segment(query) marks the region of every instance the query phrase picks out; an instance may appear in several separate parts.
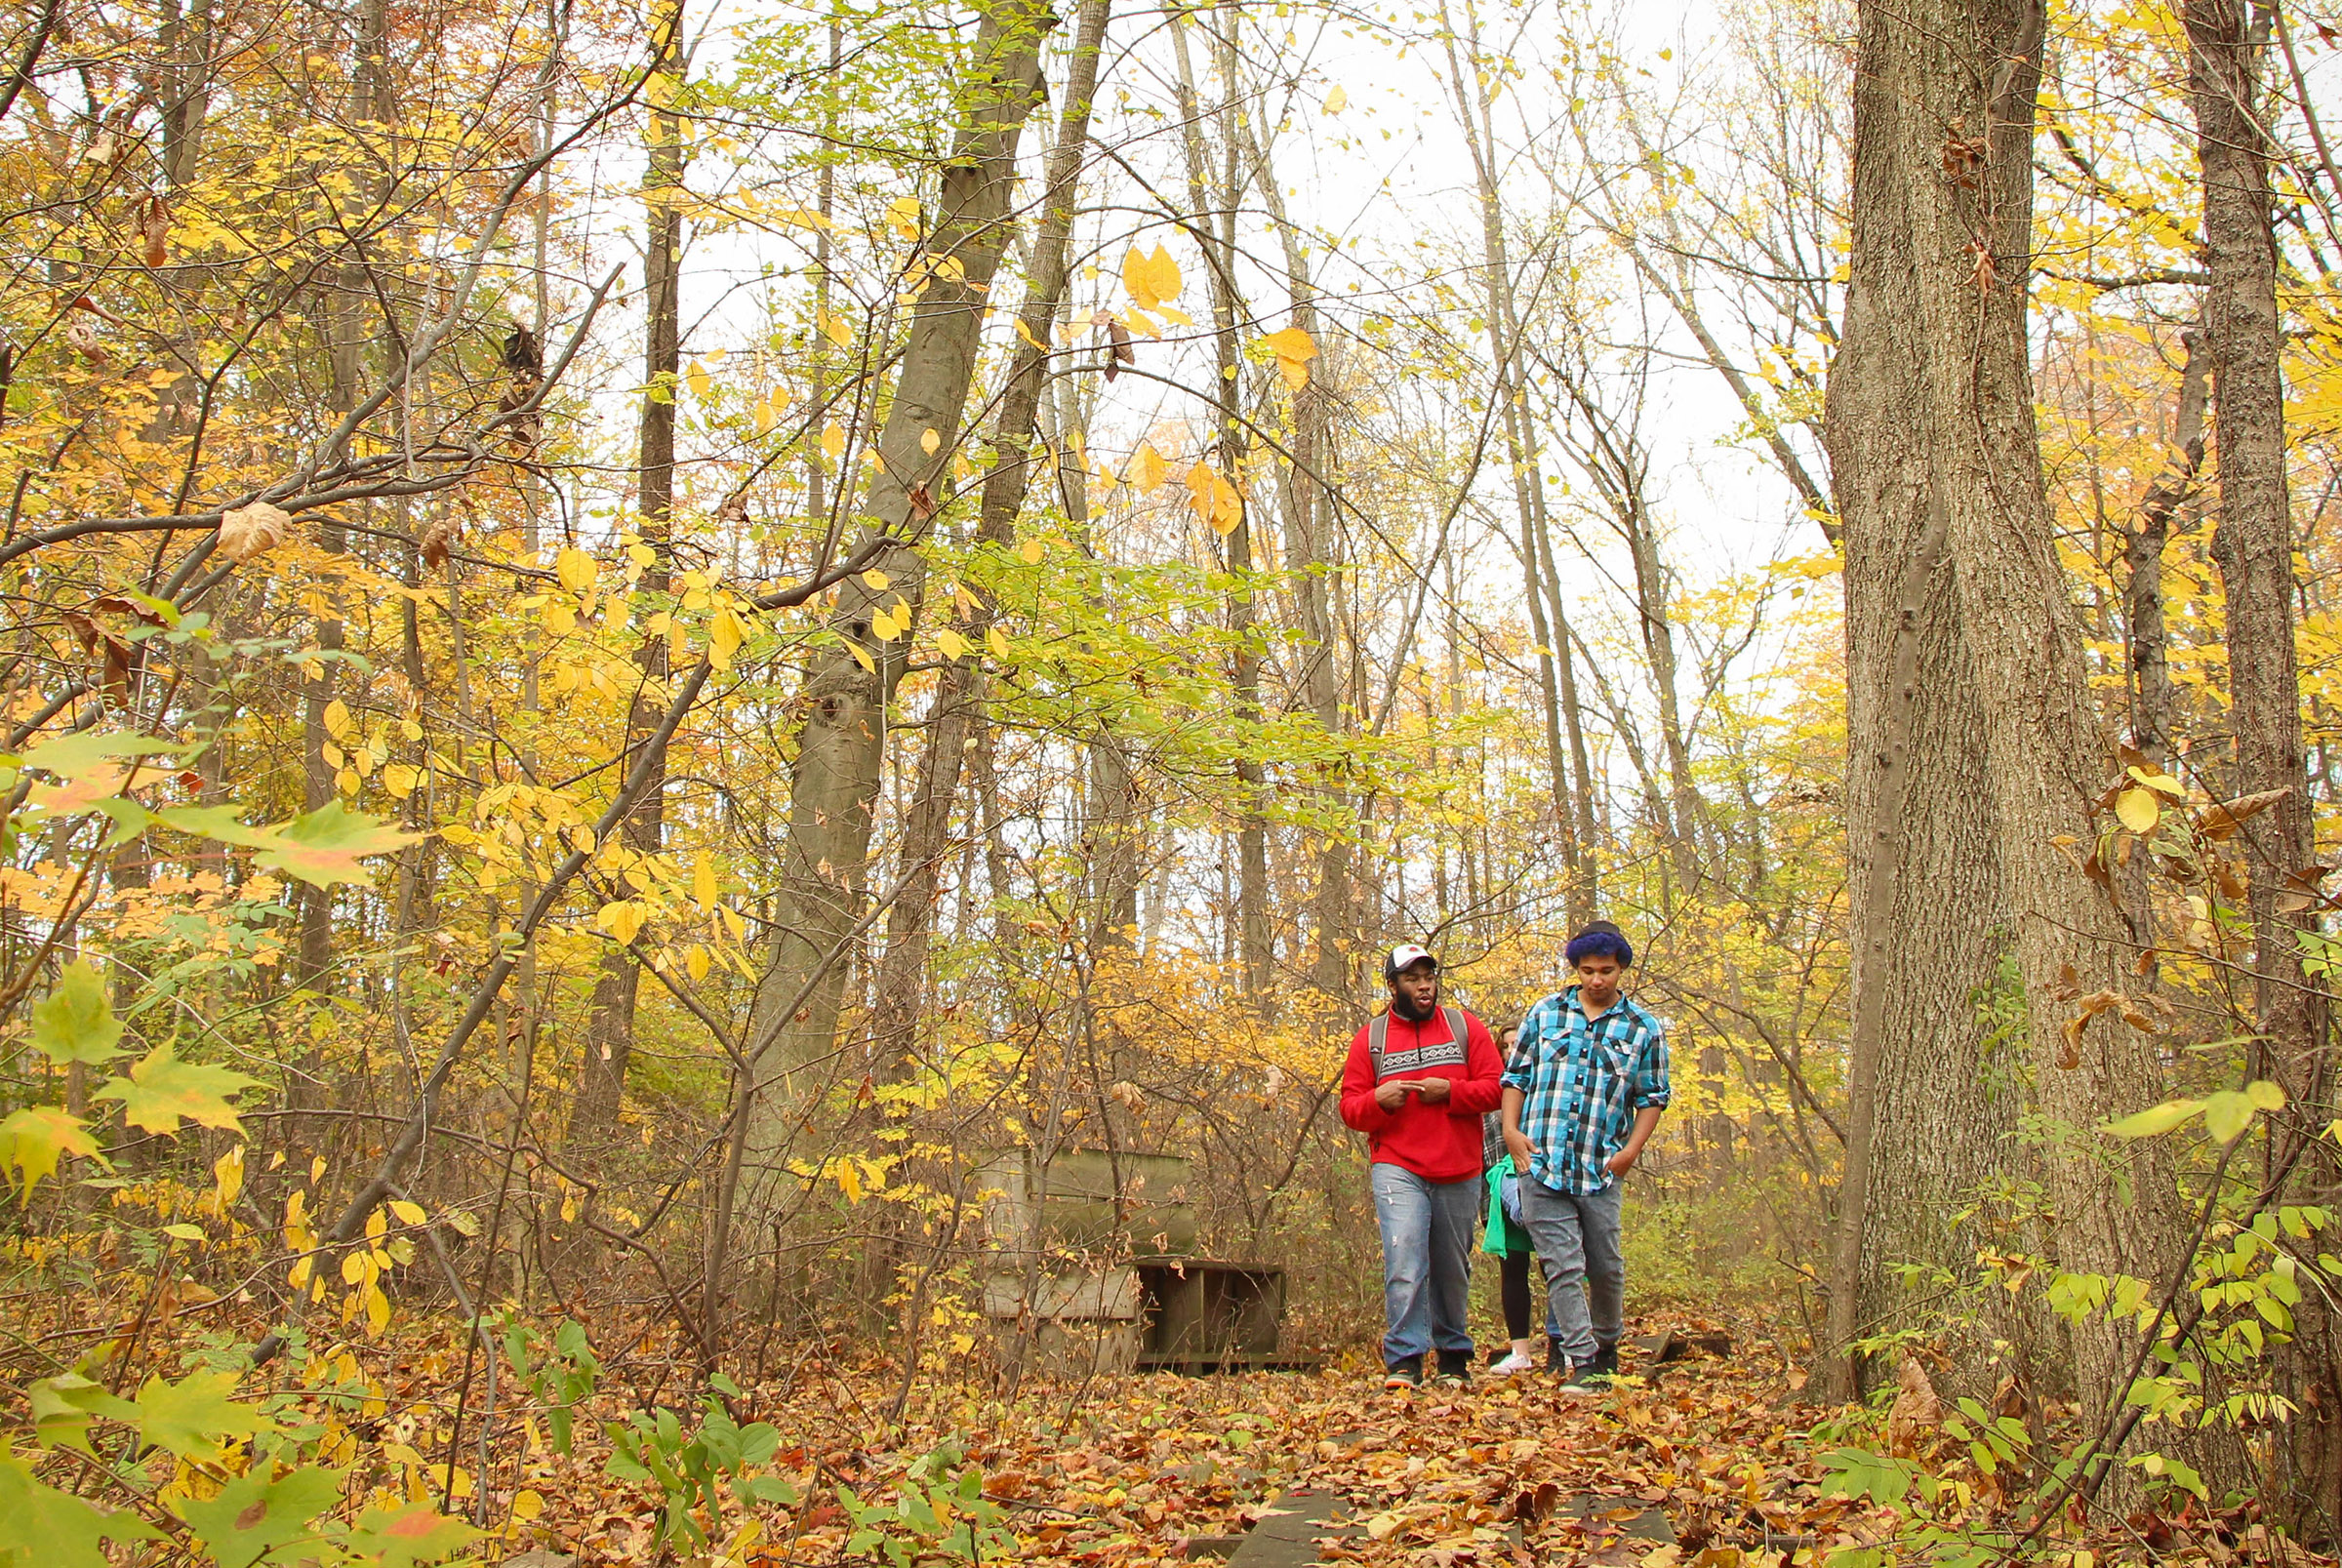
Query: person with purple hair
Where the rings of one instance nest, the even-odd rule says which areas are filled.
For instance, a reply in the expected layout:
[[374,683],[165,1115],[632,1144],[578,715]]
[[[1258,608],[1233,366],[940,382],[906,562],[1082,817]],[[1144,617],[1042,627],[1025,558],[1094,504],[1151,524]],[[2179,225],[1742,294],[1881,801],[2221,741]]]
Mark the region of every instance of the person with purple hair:
[[1621,1232],[1622,1179],[1636,1164],[1671,1097],[1666,1024],[1620,992],[1635,950],[1616,925],[1596,920],[1571,939],[1564,952],[1576,983],[1529,1008],[1503,1082],[1503,1133],[1515,1169],[1525,1174],[1519,1187],[1520,1220],[1547,1278],[1551,1320],[1560,1331],[1549,1343],[1549,1365],[1563,1375],[1563,1391],[1588,1394],[1605,1387],[1617,1371],[1625,1286]]

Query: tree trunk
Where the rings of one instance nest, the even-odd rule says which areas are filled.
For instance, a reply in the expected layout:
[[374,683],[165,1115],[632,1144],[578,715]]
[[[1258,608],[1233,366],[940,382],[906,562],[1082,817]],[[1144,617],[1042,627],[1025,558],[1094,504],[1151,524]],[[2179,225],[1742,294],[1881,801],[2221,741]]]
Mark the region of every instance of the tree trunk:
[[2175,736],[2176,703],[2168,666],[2168,642],[2162,595],[2162,556],[2173,522],[2194,492],[2196,475],[2203,458],[2202,430],[2209,358],[2201,329],[2190,329],[2181,336],[2186,354],[2171,438],[2172,456],[2141,503],[2139,524],[2125,540],[2125,637],[2132,675],[2132,744],[2159,769],[2168,769]]
[[[1897,1266],[1970,1271],[1978,1236],[1943,1219],[1967,1207],[1965,1195],[2008,1161],[2019,1107],[2016,1065],[1992,1058],[1974,998],[1992,984],[2012,921],[1994,828],[1983,809],[1991,767],[1982,745],[1983,704],[1948,559],[1953,477],[1935,470],[1940,432],[1925,366],[1950,352],[1921,314],[1922,300],[1943,290],[1920,276],[1960,254],[1965,233],[1939,213],[1943,127],[1977,104],[1948,105],[1958,65],[1921,48],[1924,26],[1973,40],[1976,23],[1963,15],[1900,28],[1883,6],[1865,6],[1857,75],[1851,273],[1842,342],[1831,371],[1825,428],[1845,559],[1850,934],[1854,952],[1847,1167],[1839,1194],[1831,1294],[1831,1394],[1845,1397],[1870,1381],[1851,1354],[1853,1340],[1898,1324],[1922,1297],[1903,1284]],[[1928,514],[1941,494],[1945,549],[1930,561]],[[1983,1346],[1955,1347],[1962,1366],[1981,1372]],[[1899,645],[1915,675],[1897,680]],[[1903,757],[1924,759],[1896,783]]]
[[1551,542],[1539,455],[1526,404],[1520,340],[1504,221],[1493,159],[1495,141],[1487,81],[1477,39],[1476,11],[1468,3],[1466,43],[1478,91],[1468,89],[1453,28],[1441,12],[1451,85],[1474,166],[1481,223],[1488,331],[1520,532],[1518,554],[1523,562],[1532,629],[1538,643],[1546,739],[1555,816],[1567,875],[1566,919],[1574,931],[1594,916],[1598,891],[1593,849],[1591,774],[1572,660],[1572,642]]
[[[1920,667],[1921,682],[1972,682],[1981,708],[1991,846],[2004,872],[2005,903],[1978,907],[2014,925],[2039,1111],[2079,1135],[2158,1100],[2164,1085],[2153,1041],[2104,1013],[2070,1045],[2065,995],[2125,986],[2130,933],[2114,902],[2065,857],[2057,843],[2096,843],[2092,804],[2111,766],[2111,748],[2090,708],[2079,621],[2053,545],[2039,464],[2026,332],[2033,199],[2032,150],[2044,12],[2014,0],[1933,0],[1915,9],[1865,1],[1860,10],[1852,284],[1842,349],[1912,421],[1906,433],[1873,432],[1913,459],[1906,488],[1941,495],[1965,658],[1958,666]],[[2145,1139],[2120,1150],[2120,1182],[2095,1158],[2059,1153],[2045,1166],[2058,1266],[2076,1272],[2160,1277],[2177,1243],[2176,1195],[2160,1145]],[[2095,1316],[2072,1328],[2075,1383],[2088,1422],[2122,1404],[2131,1351],[2129,1325]],[[1846,410],[1860,388],[1833,381],[1833,409]],[[1941,910],[1965,904],[1931,884],[1922,893]],[[1972,798],[1940,803],[1951,814],[1972,813]],[[1854,737],[1863,751],[1878,744],[1875,728]],[[1940,1161],[1941,1150],[1919,1148],[1904,1155]],[[1840,461],[1871,462],[1847,444]]]
[[909,631],[882,637],[872,622],[884,610],[914,615],[923,597],[924,560],[916,548],[937,506],[931,490],[954,450],[973,375],[989,292],[1009,233],[1017,147],[1024,121],[1042,93],[1038,50],[1055,17],[1032,0],[999,0],[987,8],[974,42],[952,155],[942,176],[938,214],[923,251],[935,265],[916,303],[862,512],[871,520],[870,537],[890,541],[869,571],[840,583],[830,624],[840,643],[818,654],[801,690],[782,890],[775,901],[773,946],[752,1012],[748,1149],[752,1183],[777,1162],[787,1136],[799,1075],[832,1051],[843,988],[844,958],[865,919],[863,884],[885,741],[886,711],[908,662]]
[[[664,0],[656,12],[647,93],[650,109],[646,136],[645,386],[639,426],[637,499],[641,536],[653,556],[637,584],[647,594],[664,597],[671,586],[676,417],[680,363],[681,203],[685,158],[675,105],[685,70],[682,0]],[[634,1032],[641,962],[630,945],[615,944],[600,958],[586,1030],[566,1146],[585,1151],[606,1144],[617,1129]],[[658,632],[644,637],[634,657],[640,675],[629,707],[617,774],[625,778],[638,748],[661,721],[668,666],[668,637]],[[629,853],[648,857],[663,847],[665,750],[650,760],[654,771],[638,804],[620,829]]]
[[[983,649],[993,619],[992,607],[981,595],[957,627],[973,651],[942,667],[912,802],[905,815],[896,890],[888,916],[888,939],[873,1000],[871,1072],[883,1079],[895,1077],[915,1059],[917,1023],[943,864],[952,851],[949,830],[969,740],[983,704]],[[1046,388],[1047,350],[1069,288],[1068,242],[1110,0],[1084,0],[1078,18],[1057,140],[1046,162],[1044,206],[1032,244],[1030,277],[993,439],[993,460],[983,485],[976,543],[1001,544],[1012,539],[1035,463],[1047,457],[1032,450],[1037,412]]]
[[[2241,834],[2248,881],[2258,1038],[2248,1054],[2249,1077],[2277,1079],[2295,1105],[2326,1106],[2333,1090],[2326,1007],[2305,975],[2295,932],[2315,924],[2314,822],[2300,718],[2301,702],[2294,629],[2294,540],[2287,474],[2269,143],[2263,132],[2261,67],[2268,22],[2252,20],[2241,0],[2188,0],[2189,88],[2198,127],[2207,271],[2203,320],[2212,365],[2218,516],[2213,547],[2226,600],[2229,691],[2236,744],[2235,794],[2289,789],[2281,803],[2245,821]],[[2342,1377],[2331,1358],[2327,1314],[2313,1292],[2303,1301],[2298,1337],[2277,1351],[2278,1389],[2301,1412],[2287,1425],[2282,1470],[2294,1522],[2329,1530],[2342,1514]],[[2331,1202],[2334,1165],[2320,1139],[2294,1201]],[[2264,1180],[2274,1180],[2290,1153],[2274,1134],[2264,1144]]]

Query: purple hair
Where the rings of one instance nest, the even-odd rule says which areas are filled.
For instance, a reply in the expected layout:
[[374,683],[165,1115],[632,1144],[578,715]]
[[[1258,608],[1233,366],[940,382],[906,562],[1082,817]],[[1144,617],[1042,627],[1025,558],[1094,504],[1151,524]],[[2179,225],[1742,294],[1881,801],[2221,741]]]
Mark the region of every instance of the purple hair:
[[1590,957],[1606,956],[1614,958],[1622,968],[1632,967],[1635,960],[1634,948],[1617,926],[1607,921],[1595,921],[1572,938],[1565,947],[1564,960],[1573,967]]

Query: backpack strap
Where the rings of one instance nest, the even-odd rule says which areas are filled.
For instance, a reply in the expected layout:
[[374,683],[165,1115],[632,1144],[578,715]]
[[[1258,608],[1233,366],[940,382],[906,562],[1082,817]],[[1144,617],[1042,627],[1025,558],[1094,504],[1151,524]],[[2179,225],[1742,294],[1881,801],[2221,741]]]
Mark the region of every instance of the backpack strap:
[[1469,1042],[1465,1014],[1461,1008],[1443,1005],[1441,1012],[1447,1025],[1451,1040],[1464,1050],[1467,1062],[1469,1064]]

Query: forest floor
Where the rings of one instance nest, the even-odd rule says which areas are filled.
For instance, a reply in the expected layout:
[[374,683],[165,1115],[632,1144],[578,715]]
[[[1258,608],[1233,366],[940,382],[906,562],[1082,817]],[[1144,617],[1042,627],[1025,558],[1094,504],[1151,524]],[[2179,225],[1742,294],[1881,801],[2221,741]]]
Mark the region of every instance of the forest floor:
[[[978,1381],[956,1386],[948,1371],[914,1388],[895,1422],[899,1370],[807,1361],[787,1378],[746,1387],[735,1406],[740,1421],[768,1420],[783,1433],[776,1467],[796,1476],[799,1506],[728,1515],[698,1553],[707,1562],[829,1564],[848,1554],[856,1526],[839,1500],[840,1483],[865,1507],[899,1496],[917,1458],[947,1445],[947,1463],[975,1464],[1021,1559],[1113,1564],[1186,1560],[1191,1541],[1242,1534],[1278,1498],[1302,1491],[1342,1495],[1357,1527],[1321,1549],[1328,1560],[1450,1565],[1595,1560],[1611,1568],[1669,1568],[1677,1561],[1731,1568],[1741,1560],[1709,1548],[1746,1548],[1751,1568],[1769,1568],[1764,1548],[1875,1540],[1875,1528],[1852,1504],[1819,1496],[1815,1450],[1803,1436],[1826,1413],[1799,1400],[1804,1376],[1770,1344],[1741,1332],[1732,1354],[1675,1361],[1602,1398],[1561,1395],[1550,1375],[1477,1379],[1465,1389],[1387,1393],[1370,1356],[1359,1354],[1317,1373],[1099,1378],[1072,1385],[1029,1380],[1012,1400]],[[536,1450],[510,1490],[531,1492],[508,1550],[577,1554],[581,1564],[656,1559],[657,1495],[610,1480],[598,1439],[582,1437],[570,1457]],[[1643,1508],[1664,1509],[1677,1544],[1620,1539]],[[1632,1326],[1632,1333],[1731,1326],[1656,1315]],[[1571,1517],[1571,1499],[1604,1499],[1593,1517]]]

